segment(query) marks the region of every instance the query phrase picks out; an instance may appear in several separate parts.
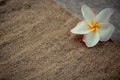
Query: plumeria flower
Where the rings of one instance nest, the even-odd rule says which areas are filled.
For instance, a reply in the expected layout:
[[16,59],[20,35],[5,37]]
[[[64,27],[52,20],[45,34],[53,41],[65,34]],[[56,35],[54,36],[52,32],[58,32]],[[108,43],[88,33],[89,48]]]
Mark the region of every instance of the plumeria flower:
[[109,19],[112,14],[113,14],[113,10],[110,8],[103,9],[97,16],[94,12],[93,12],[91,8],[90,9],[87,5],[83,5],[81,8],[82,14],[85,20],[78,23],[75,28],[74,28],[70,31],[75,34],[82,34],[83,36],[83,43],[84,41],[87,47],[92,47],[96,45],[99,41],[107,41],[111,38],[113,31],[114,33],[115,28],[110,22],[109,24]]

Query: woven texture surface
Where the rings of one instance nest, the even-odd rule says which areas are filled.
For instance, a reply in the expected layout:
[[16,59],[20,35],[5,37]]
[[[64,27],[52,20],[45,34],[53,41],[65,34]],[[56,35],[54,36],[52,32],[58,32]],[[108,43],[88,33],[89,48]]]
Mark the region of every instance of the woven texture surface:
[[77,35],[74,35],[70,33],[70,29],[74,27],[79,21],[79,19],[69,13],[63,8],[59,5],[58,5],[52,0],[0,0],[0,80],[119,80],[120,78],[120,45],[116,44],[111,41],[105,42],[100,42],[99,44],[92,48],[87,48],[81,40],[81,36]]

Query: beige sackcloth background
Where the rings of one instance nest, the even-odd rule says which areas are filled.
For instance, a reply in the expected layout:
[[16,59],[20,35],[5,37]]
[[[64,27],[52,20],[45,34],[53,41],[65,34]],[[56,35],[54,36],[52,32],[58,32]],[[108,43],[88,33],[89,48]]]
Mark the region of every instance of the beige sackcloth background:
[[111,41],[105,42],[99,42],[95,47],[91,48],[87,48],[83,42],[82,41],[82,36],[76,35],[71,34],[70,31],[80,20],[78,18],[71,14],[55,2],[56,1],[50,0],[0,0],[0,80],[120,80],[120,45],[115,43]]

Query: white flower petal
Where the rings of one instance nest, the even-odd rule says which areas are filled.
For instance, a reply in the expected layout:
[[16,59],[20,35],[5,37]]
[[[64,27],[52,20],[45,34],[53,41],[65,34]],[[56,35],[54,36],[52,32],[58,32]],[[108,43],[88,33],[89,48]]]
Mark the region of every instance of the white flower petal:
[[109,20],[109,19],[113,13],[113,9],[109,8],[105,8],[107,9],[103,9],[96,17],[95,20],[101,23],[108,22]]
[[82,40],[84,42],[86,42],[86,36],[84,34]]
[[95,14],[91,8],[84,4],[81,8],[82,14],[85,20],[85,22],[86,20],[89,25],[91,21],[95,18]]
[[97,33],[92,32],[90,33],[85,35],[84,38],[85,36],[85,41],[83,42],[85,42],[87,47],[92,47],[96,45],[99,41],[100,38],[99,33],[95,32]]
[[72,33],[77,34],[85,34],[91,32],[91,30],[88,30],[88,26],[85,21],[81,21],[83,22],[79,22],[76,26],[76,27],[71,30]]
[[111,38],[113,31],[114,33],[115,28],[112,24],[108,23],[104,23],[106,24],[101,24],[102,27],[100,31],[99,30],[100,34],[100,41],[107,41]]

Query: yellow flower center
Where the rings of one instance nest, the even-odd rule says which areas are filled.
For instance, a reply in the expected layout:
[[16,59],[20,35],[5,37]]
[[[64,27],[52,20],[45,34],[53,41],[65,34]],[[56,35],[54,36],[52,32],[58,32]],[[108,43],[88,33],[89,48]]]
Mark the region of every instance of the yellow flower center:
[[101,26],[99,23],[100,22],[95,22],[92,20],[90,24],[89,26],[88,24],[88,28],[89,30],[93,30],[94,33],[98,32],[100,30]]

